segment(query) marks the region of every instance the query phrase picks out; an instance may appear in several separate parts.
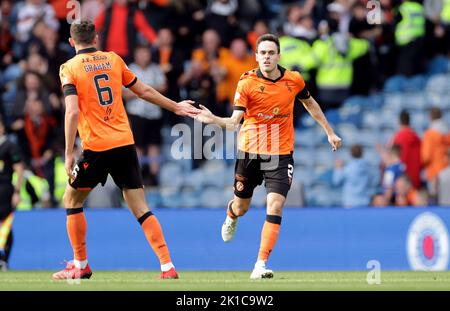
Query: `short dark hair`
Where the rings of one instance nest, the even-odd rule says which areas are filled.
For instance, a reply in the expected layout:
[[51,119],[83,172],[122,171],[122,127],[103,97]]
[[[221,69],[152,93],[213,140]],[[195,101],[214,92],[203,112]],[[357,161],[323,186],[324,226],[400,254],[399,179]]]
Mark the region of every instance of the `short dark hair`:
[[401,125],[409,126],[410,124],[410,115],[406,110],[402,110],[399,116],[399,120]]
[[351,147],[350,151],[353,158],[357,158],[357,159],[362,157],[363,153],[363,147],[361,145],[357,144],[356,144],[352,146]]
[[279,55],[280,51],[280,43],[278,37],[272,34],[264,34],[259,37],[256,42],[256,50],[258,53],[258,47],[261,42],[266,41],[270,41],[275,43],[277,47],[277,52]]
[[82,21],[79,23],[73,23],[70,28],[70,34],[73,39],[77,44],[86,45],[92,44],[96,35],[95,26],[93,22],[89,21]]
[[432,107],[430,110],[430,116],[432,120],[436,120],[442,118],[442,112],[440,108],[436,107]]

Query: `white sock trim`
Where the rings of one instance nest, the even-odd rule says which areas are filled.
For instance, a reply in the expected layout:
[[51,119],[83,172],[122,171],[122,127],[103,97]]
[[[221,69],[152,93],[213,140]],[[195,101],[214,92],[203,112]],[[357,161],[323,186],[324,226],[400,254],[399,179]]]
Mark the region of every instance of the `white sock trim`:
[[161,271],[164,272],[168,271],[173,268],[174,268],[174,264],[173,266],[172,262],[169,262],[169,263],[161,265]]
[[87,259],[85,260],[80,261],[75,259],[73,261],[76,268],[81,269],[87,268],[86,267],[88,262]]

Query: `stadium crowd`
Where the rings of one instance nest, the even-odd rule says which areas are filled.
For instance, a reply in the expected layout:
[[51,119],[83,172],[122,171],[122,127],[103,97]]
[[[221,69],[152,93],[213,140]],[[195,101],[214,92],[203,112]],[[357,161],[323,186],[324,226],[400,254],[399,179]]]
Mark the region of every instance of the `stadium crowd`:
[[[407,79],[428,75],[430,67],[438,61],[447,66],[450,49],[450,2],[445,0],[404,1],[396,0],[368,1],[364,0],[146,0],[83,0],[81,4],[81,18],[94,20],[99,36],[99,49],[115,52],[123,58],[137,77],[175,101],[191,99],[206,106],[218,116],[230,115],[236,85],[242,73],[257,66],[253,54],[257,37],[268,32],[280,35],[282,66],[301,72],[309,88],[329,117],[345,110],[344,104],[349,98],[375,96],[385,90],[388,82],[400,77]],[[59,206],[67,178],[63,165],[64,135],[63,123],[64,107],[58,74],[59,66],[74,55],[74,50],[68,45],[69,27],[66,18],[73,13],[69,0],[31,0],[21,1],[1,0],[0,13],[0,112],[8,134],[20,147],[27,170],[18,209]],[[450,105],[437,107],[427,100],[423,108],[429,115],[428,128],[423,134],[412,125],[409,109],[399,111],[397,133],[376,147],[378,156],[376,166],[364,157],[367,145],[354,143],[343,136],[349,156],[339,153],[335,166],[324,178],[335,188],[342,187],[339,197],[341,206],[403,206],[450,205],[450,134],[448,120]],[[123,94],[143,168],[143,177],[153,196],[155,188],[164,194],[163,165],[176,166],[170,154],[170,129],[174,124],[185,123],[194,129],[194,121],[181,119],[141,100],[125,90]],[[91,194],[91,206],[118,206],[120,194],[109,181],[103,189]],[[300,135],[298,157],[309,157],[302,149],[306,139],[321,140],[313,135],[301,135],[304,128],[303,112],[298,105],[294,121]],[[175,173],[193,176],[207,166],[208,161],[196,159]],[[321,205],[319,201],[308,200],[309,195],[324,195],[318,186],[314,192],[303,183],[301,171],[297,176],[307,205]],[[392,129],[397,126],[389,116],[378,115],[376,121],[391,120],[387,127]],[[439,64],[439,74],[450,70]],[[301,162],[309,159],[299,159],[299,171],[305,167]],[[375,149],[375,142],[369,141],[369,149]],[[176,183],[176,178],[171,174],[170,183]],[[176,201],[181,206],[188,201]],[[335,157],[323,159],[334,162]]]

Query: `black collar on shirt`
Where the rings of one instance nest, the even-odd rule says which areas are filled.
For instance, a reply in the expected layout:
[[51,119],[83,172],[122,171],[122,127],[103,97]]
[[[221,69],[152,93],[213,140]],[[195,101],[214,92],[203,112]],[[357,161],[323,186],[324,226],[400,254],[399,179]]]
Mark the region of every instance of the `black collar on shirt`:
[[277,65],[277,67],[280,71],[280,75],[277,79],[273,80],[265,77],[262,73],[259,67],[257,70],[257,72],[256,72],[258,77],[270,81],[274,83],[278,81],[283,78],[284,74],[286,70],[286,69],[282,67],[279,65]]
[[77,56],[78,54],[91,53],[96,51],[98,50],[94,47],[90,47],[88,48],[82,49],[77,52]]

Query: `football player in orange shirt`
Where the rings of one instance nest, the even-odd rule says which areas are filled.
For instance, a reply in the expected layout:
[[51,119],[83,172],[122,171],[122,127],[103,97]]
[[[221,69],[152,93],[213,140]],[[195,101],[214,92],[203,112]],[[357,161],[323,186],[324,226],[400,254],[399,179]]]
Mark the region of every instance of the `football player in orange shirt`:
[[273,271],[267,268],[266,262],[277,241],[282,217],[282,210],[292,181],[294,166],[292,154],[294,150],[293,109],[297,99],[301,101],[308,112],[323,127],[334,152],[341,146],[341,138],[336,135],[326,119],[319,105],[310,95],[300,73],[288,70],[278,65],[280,58],[280,47],[278,37],[267,33],[257,39],[256,59],[258,63],[258,68],[244,73],[238,83],[234,101],[234,111],[230,118],[221,118],[214,115],[205,107],[201,105],[202,113],[195,118],[204,123],[212,123],[231,130],[236,130],[244,117],[244,122],[239,132],[238,155],[235,167],[234,194],[234,199],[229,202],[226,219],[222,227],[222,237],[225,242],[230,241],[234,236],[237,226],[237,220],[247,212],[249,208],[254,189],[264,181],[267,192],[267,216],[262,230],[260,247],[257,260],[250,278],[255,279],[273,277]]
[[[151,103],[156,104],[181,116],[194,117],[201,111],[190,104],[194,103],[188,100],[177,103],[165,97],[149,86],[138,80],[118,55],[113,52],[98,51],[95,47],[98,39],[93,22],[84,21],[71,25],[69,41],[78,54],[60,67],[60,77],[65,98],[65,168],[70,179],[63,198],[67,214],[67,230],[74,255],[74,260],[68,263],[65,269],[53,274],[54,280],[88,278],[93,274],[87,260],[86,247],[86,222],[83,210],[83,205],[90,191],[99,183],[105,183],[109,173],[118,187],[123,191],[124,199],[139,222],[149,243],[158,257],[161,265],[161,278],[178,278],[158,220],[149,209],[145,199],[142,178],[133,138],[122,99],[122,86],[127,87],[141,98]],[[83,151],[81,156],[75,164],[73,152],[77,130],[80,136]]]

